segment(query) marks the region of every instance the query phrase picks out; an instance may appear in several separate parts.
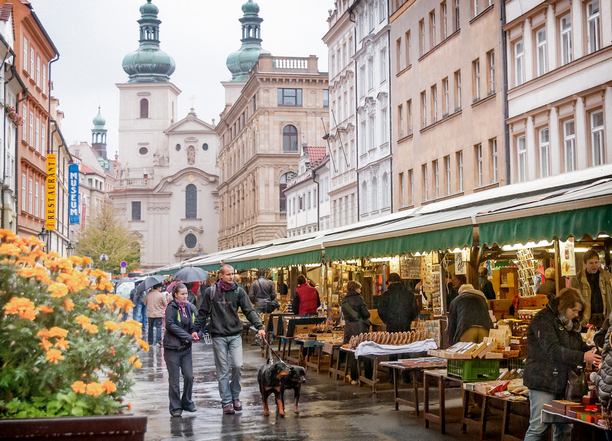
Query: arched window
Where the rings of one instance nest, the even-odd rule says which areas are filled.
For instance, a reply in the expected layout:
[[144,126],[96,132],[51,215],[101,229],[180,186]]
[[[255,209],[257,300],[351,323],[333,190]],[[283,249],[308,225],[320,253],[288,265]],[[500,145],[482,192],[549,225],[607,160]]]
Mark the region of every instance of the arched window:
[[375,176],[372,180],[371,197],[371,210],[373,211],[378,209],[378,194],[377,196],[378,190],[378,186],[377,179]]
[[286,125],[283,129],[283,152],[298,152],[298,132],[296,127],[292,125]]
[[384,172],[382,179],[382,207],[380,208],[384,209],[389,208],[390,204],[390,199],[389,197],[391,190],[389,187],[389,180],[388,173]]
[[280,176],[279,185],[279,209],[281,213],[286,213],[287,199],[286,201],[285,189],[286,191],[288,181],[292,179],[296,174],[292,172],[288,172]]
[[149,118],[149,103],[148,99],[144,98],[140,100],[140,118]]
[[367,183],[365,180],[362,184],[361,193],[361,210],[359,210],[363,213],[367,213],[368,211],[368,204],[367,191],[368,191],[367,187]]
[[186,186],[185,213],[185,219],[197,219],[197,190],[195,184],[190,184]]

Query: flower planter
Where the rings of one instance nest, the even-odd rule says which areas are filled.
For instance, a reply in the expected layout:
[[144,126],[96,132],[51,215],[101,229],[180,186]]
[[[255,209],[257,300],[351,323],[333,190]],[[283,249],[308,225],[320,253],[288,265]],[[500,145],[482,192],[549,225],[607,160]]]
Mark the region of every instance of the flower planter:
[[116,416],[75,417],[40,418],[34,419],[10,419],[0,420],[0,440],[13,440],[26,439],[30,441],[35,441],[53,439],[66,439],[96,441],[108,440],[113,441],[143,441],[147,423],[147,416],[118,415]]

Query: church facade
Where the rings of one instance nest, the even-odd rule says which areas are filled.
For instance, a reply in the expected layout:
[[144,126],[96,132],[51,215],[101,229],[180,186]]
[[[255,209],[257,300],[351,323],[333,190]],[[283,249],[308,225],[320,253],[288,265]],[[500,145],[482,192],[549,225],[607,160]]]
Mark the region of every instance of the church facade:
[[217,194],[218,176],[216,162],[219,141],[213,125],[198,118],[193,108],[184,118],[177,119],[177,103],[181,90],[169,80],[175,68],[174,59],[160,49],[158,8],[148,0],[141,8],[139,49],[123,58],[123,69],[129,75],[128,82],[117,84],[120,96],[119,129],[119,165],[116,171],[116,182],[110,197],[118,218],[124,221],[130,230],[140,237],[141,269],[151,269],[217,250],[218,214]]

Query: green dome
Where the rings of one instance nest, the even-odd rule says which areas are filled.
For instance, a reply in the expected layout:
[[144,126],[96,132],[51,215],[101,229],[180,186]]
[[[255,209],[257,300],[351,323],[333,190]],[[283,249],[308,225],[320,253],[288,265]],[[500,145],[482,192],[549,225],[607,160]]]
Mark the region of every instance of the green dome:
[[100,129],[104,128],[106,122],[105,118],[101,115],[101,111],[99,106],[98,108],[98,112],[97,114],[92,121],[94,126],[96,129]]
[[126,55],[123,59],[122,66],[124,70],[129,76],[129,82],[168,82],[170,75],[175,71],[175,63],[172,57],[160,49],[159,44],[159,26],[161,22],[157,17],[159,10],[156,6],[151,3],[151,0],[147,0],[147,3],[140,7],[141,18],[138,21],[140,28],[139,48],[135,51]]
[[268,54],[270,53],[261,47],[261,22],[264,20],[258,16],[259,10],[259,6],[253,0],[249,0],[242,5],[243,17],[238,20],[242,23],[242,45],[240,49],[232,53],[227,57],[226,64],[227,68],[232,74],[232,81],[244,81],[248,80],[249,74],[261,54]]
[[242,11],[246,14],[258,14],[260,9],[257,3],[256,3],[252,0],[248,0],[247,2],[242,5]]

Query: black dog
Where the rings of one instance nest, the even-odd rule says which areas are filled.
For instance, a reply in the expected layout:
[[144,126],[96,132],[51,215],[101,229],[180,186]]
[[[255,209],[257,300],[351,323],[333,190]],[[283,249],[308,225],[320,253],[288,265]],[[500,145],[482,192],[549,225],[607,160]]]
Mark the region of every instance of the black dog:
[[282,361],[278,361],[273,364],[268,364],[261,366],[258,372],[258,381],[260,392],[261,392],[265,416],[269,416],[268,398],[272,393],[274,394],[278,415],[282,417],[285,415],[284,406],[282,399],[282,388],[281,384],[283,378],[287,377],[290,373],[290,367]]
[[295,413],[299,413],[299,400],[300,396],[301,386],[306,380],[306,373],[304,368],[300,366],[290,366],[288,375],[281,378],[280,396],[284,408],[284,392],[287,390],[294,390],[294,409]]

